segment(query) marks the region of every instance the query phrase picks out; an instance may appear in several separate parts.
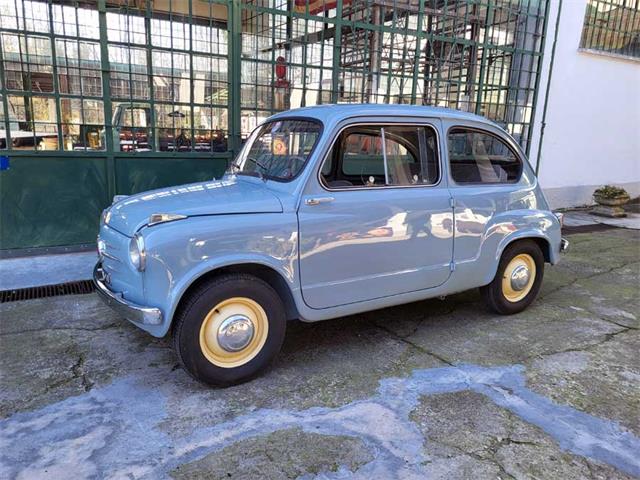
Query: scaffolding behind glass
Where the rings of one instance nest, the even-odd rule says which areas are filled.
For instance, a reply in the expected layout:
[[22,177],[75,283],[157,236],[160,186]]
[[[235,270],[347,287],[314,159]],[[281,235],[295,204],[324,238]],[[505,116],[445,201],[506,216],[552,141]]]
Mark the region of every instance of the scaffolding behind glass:
[[5,132],[0,147],[16,150],[57,150],[89,152],[186,155],[235,151],[253,128],[271,114],[293,108],[330,103],[408,103],[449,107],[482,114],[502,124],[525,147],[529,142],[549,0],[193,0],[142,0],[56,1],[0,0],[0,91]]
[[477,113],[489,117],[504,126],[524,146],[528,145],[542,52],[542,41],[546,25],[547,2],[541,0],[295,0],[250,0],[242,4],[242,133],[245,137],[254,125],[272,113],[283,109],[327,103],[401,103],[443,106]]

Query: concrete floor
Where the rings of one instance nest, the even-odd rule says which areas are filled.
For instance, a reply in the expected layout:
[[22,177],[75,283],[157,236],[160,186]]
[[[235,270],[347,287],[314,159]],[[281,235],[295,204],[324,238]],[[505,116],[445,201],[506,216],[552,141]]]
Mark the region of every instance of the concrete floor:
[[505,318],[487,313],[475,291],[315,324],[291,323],[281,355],[269,371],[250,383],[226,389],[209,389],[195,382],[179,368],[167,340],[154,339],[113,315],[93,294],[0,304],[0,418],[0,478],[164,478],[259,479],[304,478],[620,479],[640,477],[640,295],[640,231],[613,229],[595,233],[571,235],[572,248],[558,267],[547,267],[542,295],[526,312]]

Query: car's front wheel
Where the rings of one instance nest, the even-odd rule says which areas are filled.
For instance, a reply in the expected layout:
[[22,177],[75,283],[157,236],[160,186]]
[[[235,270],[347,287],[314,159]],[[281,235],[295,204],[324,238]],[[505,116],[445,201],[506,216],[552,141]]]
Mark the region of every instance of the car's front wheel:
[[520,312],[530,305],[538,295],[542,283],[544,271],[544,256],[538,244],[531,240],[522,240],[509,245],[503,252],[496,275],[491,283],[480,288],[481,295],[489,308],[497,313],[506,315]]
[[244,382],[252,378],[269,364],[280,350],[285,335],[286,318],[283,304],[276,291],[261,279],[245,274],[230,274],[216,277],[197,288],[183,303],[174,322],[173,331],[174,348],[181,365],[196,379],[210,385],[225,386]]

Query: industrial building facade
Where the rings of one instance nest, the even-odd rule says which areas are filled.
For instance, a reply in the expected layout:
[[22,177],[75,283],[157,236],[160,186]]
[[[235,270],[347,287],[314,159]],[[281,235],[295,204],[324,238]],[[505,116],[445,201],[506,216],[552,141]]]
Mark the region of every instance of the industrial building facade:
[[94,242],[100,213],[113,196],[220,176],[253,128],[276,111],[328,103],[410,103],[443,106],[479,113],[503,125],[527,151],[530,145],[548,20],[549,0],[140,0],[54,1],[0,0],[0,175],[0,250],[75,245]]

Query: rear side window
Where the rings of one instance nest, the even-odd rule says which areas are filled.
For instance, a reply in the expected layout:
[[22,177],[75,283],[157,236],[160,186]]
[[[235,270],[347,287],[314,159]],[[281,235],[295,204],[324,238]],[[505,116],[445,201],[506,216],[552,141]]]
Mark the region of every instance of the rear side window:
[[431,127],[408,125],[392,125],[386,126],[363,125],[346,128],[336,141],[321,171],[323,182],[330,188],[429,185],[437,183],[438,175],[437,137],[435,132]]
[[461,128],[455,128],[449,131],[448,138],[449,161],[453,180],[459,184],[479,184],[514,183],[519,180],[522,169],[522,162],[511,148],[501,139],[489,133],[471,129]]

